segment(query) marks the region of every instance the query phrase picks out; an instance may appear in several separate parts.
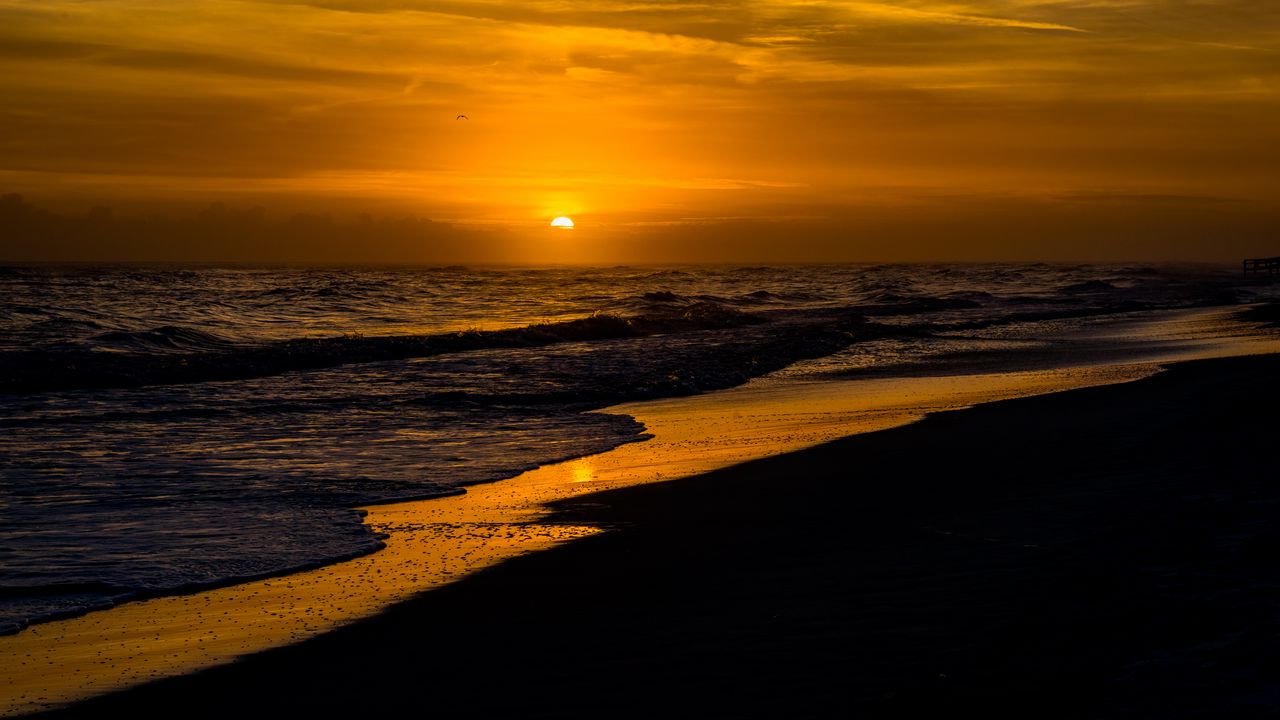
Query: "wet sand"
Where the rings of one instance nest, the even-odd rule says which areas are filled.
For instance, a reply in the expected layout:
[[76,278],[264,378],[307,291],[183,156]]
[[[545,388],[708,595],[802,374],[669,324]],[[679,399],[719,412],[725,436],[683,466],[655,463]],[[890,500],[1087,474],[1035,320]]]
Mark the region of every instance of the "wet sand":
[[1280,489],[1273,480],[1280,358],[1268,356],[1187,363],[1140,381],[990,404],[672,482],[623,489],[560,502],[556,520],[614,526],[617,530],[507,562],[326,635],[225,666],[80,704],[58,717],[134,717],[410,713],[427,717],[835,717],[1270,717],[1280,708],[1280,565]]
[[83,703],[58,716],[344,715],[395,712],[441,717],[796,716],[916,717],[973,713],[988,717],[1229,717],[1273,715],[1279,705],[1280,623],[1280,489],[1275,486],[1274,453],[1280,358],[1265,356],[1184,364],[1136,382],[989,404],[681,480],[558,502],[559,522],[609,525],[617,530],[516,559],[325,635],[203,672]]
[[1132,379],[1154,372],[1153,366],[1127,366],[957,377],[859,380],[833,383],[758,382],[723,393],[618,406],[609,410],[636,415],[655,437],[606,453],[543,467],[506,481],[470,487],[465,495],[367,508],[366,523],[387,536],[383,551],[307,572],[187,595],[135,602],[77,618],[34,626],[14,636],[0,637],[0,653],[13,659],[0,679],[0,712],[27,712],[222,663],[244,655],[311,637],[383,610],[418,593],[441,586],[506,559],[600,532],[600,525],[547,518],[546,504],[598,491],[694,475],[750,459],[788,452],[851,434],[902,425],[931,412],[999,399]]
[[[6,658],[6,711],[29,710],[212,665],[286,643],[314,639],[217,669],[72,707],[74,713],[125,707],[134,714],[201,714],[205,708],[177,706],[181,693],[235,697],[283,712],[296,702],[315,711],[415,710],[422,678],[473,692],[431,692],[430,708],[444,715],[467,715],[479,692],[476,714],[619,715],[675,700],[676,688],[702,696],[698,714],[720,714],[709,692],[736,692],[724,707],[784,712],[770,683],[734,667],[761,642],[786,653],[752,661],[776,674],[782,660],[815,674],[803,686],[833,682],[811,657],[796,657],[818,635],[850,636],[922,601],[946,609],[947,586],[918,561],[899,566],[923,534],[949,552],[1009,548],[1001,538],[969,528],[983,516],[993,480],[1012,470],[1031,487],[1070,486],[1059,465],[1093,457],[1088,476],[1158,482],[1148,461],[1114,444],[1154,421],[1200,421],[1188,409],[1209,400],[1200,380],[1174,382],[1175,392],[1153,391],[1092,417],[1070,399],[1108,390],[1069,392],[1009,423],[1010,402],[930,419],[924,423],[672,483],[580,499],[588,493],[702,473],[754,457],[768,457],[854,433],[906,424],[924,414],[993,400],[1144,377],[1153,365],[948,378],[864,379],[840,383],[755,382],[731,392],[616,407],[643,420],[657,437],[652,441],[538,470],[452,498],[371,508],[368,523],[388,534],[388,550],[320,570],[188,596],[139,602],[0,639]],[[1237,398],[1274,368],[1274,360],[1258,358],[1203,371],[1184,365],[1166,377],[1208,377]],[[1266,397],[1257,405],[1242,405],[1202,439],[1219,444],[1268,424]],[[871,644],[865,652],[849,646],[827,649],[821,664],[856,667],[870,679],[841,679],[864,687],[880,675],[858,665],[892,649]],[[850,627],[824,613],[854,611],[875,580],[885,603]],[[1116,436],[1071,443],[1059,425],[1094,419]],[[600,527],[624,529],[493,568],[499,561],[599,532]],[[544,677],[562,665],[600,688],[565,687]],[[801,629],[778,623],[793,593],[803,605]],[[488,682],[524,688],[527,701],[489,697]],[[882,449],[922,431],[923,439],[888,463]],[[993,414],[996,424],[977,438],[962,418]],[[1073,528],[1075,502],[1054,501],[1062,512],[1052,527]],[[817,692],[813,710],[835,715],[835,698]],[[1152,441],[1187,451],[1191,437],[1173,434]],[[908,624],[892,631],[933,638],[933,628]],[[929,511],[972,516],[920,525]],[[988,598],[995,614],[1019,605],[1015,598]],[[639,687],[652,677],[676,684],[659,692]],[[975,583],[961,557],[954,557],[964,588]],[[1163,374],[1113,391],[1170,383]],[[1019,543],[1027,562],[1044,543]],[[1086,496],[1103,503],[1110,488],[1093,489]],[[632,678],[601,678],[609,666]],[[558,515],[545,515],[544,503],[558,503]],[[208,712],[240,711],[214,702]],[[686,660],[710,654],[707,666]]]

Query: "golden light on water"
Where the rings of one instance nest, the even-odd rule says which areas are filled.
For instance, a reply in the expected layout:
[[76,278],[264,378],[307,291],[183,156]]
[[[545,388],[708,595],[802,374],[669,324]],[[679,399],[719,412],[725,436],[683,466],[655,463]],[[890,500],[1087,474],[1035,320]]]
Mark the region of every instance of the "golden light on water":
[[570,218],[563,216],[559,216],[551,221],[550,226],[556,228],[569,230],[575,227],[574,223]]

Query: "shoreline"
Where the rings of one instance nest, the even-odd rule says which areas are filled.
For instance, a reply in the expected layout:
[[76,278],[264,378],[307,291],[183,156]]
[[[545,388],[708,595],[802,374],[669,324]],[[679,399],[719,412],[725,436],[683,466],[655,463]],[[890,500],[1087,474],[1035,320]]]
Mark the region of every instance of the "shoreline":
[[[215,590],[134,602],[70,620],[33,626],[19,635],[0,639],[0,650],[24,658],[0,696],[2,713],[30,712],[171,675],[187,673],[328,632],[381,613],[427,589],[438,588],[509,559],[601,532],[608,524],[572,521],[544,509],[590,493],[675,478],[686,478],[758,458],[790,452],[854,434],[903,425],[935,412],[1003,399],[1129,380],[1157,372],[1155,362],[1133,366],[1070,368],[1049,372],[808,382],[756,382],[718,393],[614,406],[607,411],[635,413],[658,438],[644,443],[629,443],[606,453],[549,465],[500,482],[469,486],[467,494],[415,502],[367,506],[366,523],[388,536],[388,548],[352,561]],[[745,423],[751,430],[734,431]]]
[[[437,589],[510,559],[604,531],[600,526],[562,521],[547,510],[553,503],[606,490],[692,476],[761,457],[781,454],[846,436],[907,424],[931,413],[997,399],[1133,379],[1155,372],[1150,366],[949,378],[877,379],[814,383],[752,384],[719,393],[615,406],[610,411],[637,414],[655,437],[645,442],[625,444],[608,452],[545,466],[502,481],[469,486],[466,493],[420,501],[364,506],[366,524],[385,537],[382,550],[313,570],[189,594],[139,600],[69,619],[33,625],[18,634],[0,637],[0,653],[23,658],[0,686],[0,714],[11,715],[55,707],[168,676],[181,675],[323,634],[375,615],[426,590]],[[833,385],[861,389],[856,399],[831,393]]]
[[[715,717],[839,716],[912,717],[969,711],[992,717],[1252,717],[1265,715],[1280,690],[1265,670],[1280,659],[1271,639],[1280,629],[1272,610],[1280,580],[1267,549],[1280,546],[1273,515],[1280,512],[1280,492],[1256,472],[1267,457],[1241,450],[1266,448],[1277,426],[1272,413],[1241,411],[1241,398],[1280,401],[1280,386],[1255,387],[1280,369],[1280,355],[1185,362],[1143,380],[985,404],[879,432],[863,434],[674,481],[624,488],[557,503],[555,519],[614,527],[612,532],[504,563],[312,640],[247,657],[239,662],[81,703],[52,717],[165,716],[222,717],[247,710],[255,716],[288,712],[427,712],[442,716],[650,717],[661,711]],[[785,478],[804,478],[795,492],[777,492]],[[1197,414],[1170,412],[1194,401]]]

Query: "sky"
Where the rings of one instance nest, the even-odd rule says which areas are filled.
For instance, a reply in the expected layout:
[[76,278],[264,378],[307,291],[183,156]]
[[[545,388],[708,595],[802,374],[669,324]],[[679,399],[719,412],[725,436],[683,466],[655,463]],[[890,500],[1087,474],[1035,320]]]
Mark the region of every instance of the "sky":
[[[1270,0],[994,0],[606,2],[602,0],[237,0],[0,0],[0,189],[43,211],[79,218],[80,238],[0,235],[0,258],[115,259],[261,259],[242,243],[139,247],[121,232],[93,235],[84,216],[100,205],[118,216],[195,216],[211,207],[264,208],[267,218],[319,215],[338,224],[362,214],[432,219],[434,231],[378,260],[554,262],[1053,260],[1235,260],[1280,253],[1280,4]],[[309,259],[305,232],[279,240],[273,259]],[[574,218],[574,231],[547,227],[560,214]],[[359,240],[333,258],[360,260]]]

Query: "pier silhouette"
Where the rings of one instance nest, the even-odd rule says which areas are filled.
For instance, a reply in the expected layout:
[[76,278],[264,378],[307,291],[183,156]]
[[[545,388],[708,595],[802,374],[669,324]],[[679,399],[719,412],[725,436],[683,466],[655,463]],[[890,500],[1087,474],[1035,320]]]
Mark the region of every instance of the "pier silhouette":
[[1280,257],[1243,259],[1243,275],[1246,279],[1251,276],[1260,276],[1264,275],[1273,278],[1280,274]]

